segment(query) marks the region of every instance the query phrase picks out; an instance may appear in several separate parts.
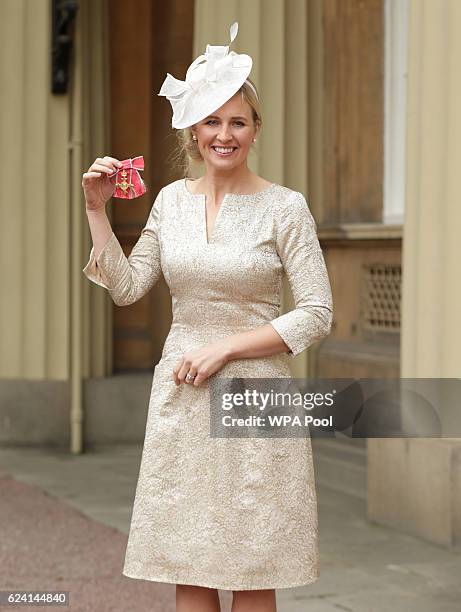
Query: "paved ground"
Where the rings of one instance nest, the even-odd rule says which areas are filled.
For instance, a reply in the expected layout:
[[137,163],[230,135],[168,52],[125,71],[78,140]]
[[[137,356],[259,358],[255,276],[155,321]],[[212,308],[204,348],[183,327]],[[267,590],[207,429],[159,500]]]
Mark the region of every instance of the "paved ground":
[[[174,585],[128,579],[121,574],[141,452],[141,446],[112,446],[78,456],[51,449],[0,449],[0,591],[9,588],[67,590],[71,591],[72,605],[65,609],[80,612],[174,612]],[[461,608],[461,554],[367,522],[363,502],[325,488],[318,488],[320,533],[321,577],[315,584],[302,588],[277,590],[278,612],[458,612]],[[230,611],[231,593],[221,591],[222,612]],[[49,606],[38,610],[57,610]]]

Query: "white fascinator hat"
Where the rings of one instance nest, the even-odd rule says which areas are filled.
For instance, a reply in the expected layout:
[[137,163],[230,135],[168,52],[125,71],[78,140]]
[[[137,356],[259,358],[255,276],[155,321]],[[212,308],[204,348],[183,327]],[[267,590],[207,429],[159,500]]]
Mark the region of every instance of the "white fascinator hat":
[[[215,46],[207,44],[205,54],[201,55],[194,60],[187,70],[185,81],[178,80],[168,73],[157,95],[166,96],[170,102],[173,110],[172,127],[178,129],[189,127],[206,117],[219,108],[236,93],[246,80],[250,73],[252,66],[252,58],[248,55],[229,51],[229,46]],[[230,38],[231,44],[236,37],[238,30],[238,22],[234,22],[230,27]],[[248,82],[253,91],[257,94],[252,84]]]

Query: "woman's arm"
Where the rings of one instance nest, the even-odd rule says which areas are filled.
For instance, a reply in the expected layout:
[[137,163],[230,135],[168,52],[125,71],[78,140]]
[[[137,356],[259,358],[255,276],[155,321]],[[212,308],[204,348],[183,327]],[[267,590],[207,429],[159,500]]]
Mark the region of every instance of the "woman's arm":
[[278,254],[288,278],[295,302],[295,308],[279,316],[264,326],[226,338],[224,344],[227,348],[230,359],[258,357],[287,352],[293,357],[302,352],[316,341],[330,333],[333,313],[332,293],[328,274],[316,231],[316,224],[303,195],[299,192],[294,192],[294,196],[288,200],[278,216],[276,245]]
[[101,215],[93,214],[89,219],[93,242],[88,262],[83,271],[89,280],[107,289],[115,304],[119,306],[127,306],[141,299],[157,281],[161,274],[161,258],[158,231],[162,193],[161,189],[155,200],[146,223],[137,242],[127,258],[122,248],[110,225],[109,220]]
[[229,360],[245,358],[255,358],[262,357],[289,351],[289,349],[281,337],[274,329],[270,323],[257,328],[229,336],[221,341],[226,351],[227,359]]
[[94,258],[97,260],[101,252],[111,236],[113,231],[109,219],[108,219],[105,207],[95,210],[86,210],[86,212],[92,238],[94,249]]

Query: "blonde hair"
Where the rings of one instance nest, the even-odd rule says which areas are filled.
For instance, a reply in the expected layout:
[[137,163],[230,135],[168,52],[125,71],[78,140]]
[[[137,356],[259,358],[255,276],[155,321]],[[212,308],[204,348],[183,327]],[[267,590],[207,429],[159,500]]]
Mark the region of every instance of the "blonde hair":
[[[176,143],[174,148],[168,159],[175,174],[178,168],[181,168],[182,178],[190,177],[192,172],[192,165],[203,162],[203,158],[197,145],[197,141],[193,139],[193,133],[190,127],[176,130]],[[253,82],[248,78],[236,93],[241,93],[242,99],[246,100],[251,108],[254,127],[262,126],[262,120],[259,96],[255,94],[256,88]],[[250,146],[254,148],[254,143]]]

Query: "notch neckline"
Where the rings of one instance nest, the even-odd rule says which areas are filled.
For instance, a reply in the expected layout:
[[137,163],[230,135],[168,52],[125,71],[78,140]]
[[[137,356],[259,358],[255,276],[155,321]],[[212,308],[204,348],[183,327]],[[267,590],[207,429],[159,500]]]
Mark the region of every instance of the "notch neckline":
[[[233,197],[240,198],[248,198],[257,197],[265,194],[273,189],[277,184],[273,182],[264,189],[259,191],[247,194],[225,193],[222,200]],[[181,181],[184,191],[190,196],[195,197],[206,198],[206,194],[200,193],[194,193],[190,192],[187,186],[187,180],[194,180],[187,177],[182,179]]]

